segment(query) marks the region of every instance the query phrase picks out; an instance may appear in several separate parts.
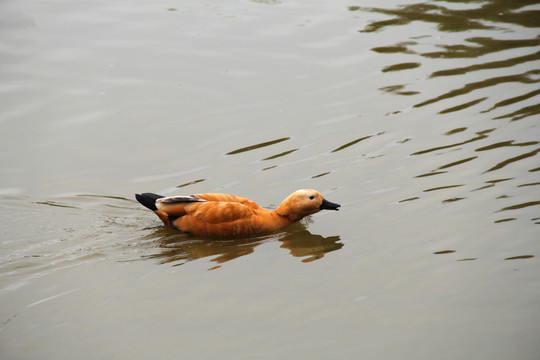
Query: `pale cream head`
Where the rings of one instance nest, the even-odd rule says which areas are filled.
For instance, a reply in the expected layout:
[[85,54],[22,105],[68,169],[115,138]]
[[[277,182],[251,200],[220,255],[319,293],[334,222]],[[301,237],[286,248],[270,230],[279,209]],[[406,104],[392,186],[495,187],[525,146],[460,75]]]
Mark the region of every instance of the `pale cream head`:
[[302,189],[296,191],[286,198],[276,210],[276,212],[282,216],[289,218],[292,221],[297,221],[308,215],[314,214],[324,209],[333,210],[337,210],[341,206],[338,204],[332,203],[324,199],[324,198],[318,191],[311,189]]

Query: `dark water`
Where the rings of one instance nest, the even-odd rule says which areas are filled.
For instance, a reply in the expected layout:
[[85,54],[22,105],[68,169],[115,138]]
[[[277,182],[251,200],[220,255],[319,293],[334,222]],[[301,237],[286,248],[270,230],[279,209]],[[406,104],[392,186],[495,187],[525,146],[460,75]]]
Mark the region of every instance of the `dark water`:
[[[540,3],[536,1],[496,1],[362,2],[328,1],[144,2],[38,2],[3,1],[0,5],[0,217],[0,357],[7,359],[135,358],[240,359],[355,359],[362,357],[377,359],[537,359],[540,352],[540,244],[540,126]],[[341,211],[317,214],[276,234],[250,239],[213,242],[164,229],[156,217],[133,200],[133,193],[154,192],[166,195],[223,192],[249,197],[267,208],[275,208],[292,190],[315,187],[330,200],[342,204]]]

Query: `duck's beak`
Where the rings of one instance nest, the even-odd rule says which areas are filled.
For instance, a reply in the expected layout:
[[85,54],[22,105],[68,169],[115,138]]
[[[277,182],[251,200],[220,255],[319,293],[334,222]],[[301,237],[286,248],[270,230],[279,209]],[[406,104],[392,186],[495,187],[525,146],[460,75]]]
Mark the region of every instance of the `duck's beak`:
[[340,206],[342,206],[339,204],[330,202],[325,199],[323,199],[322,203],[320,206],[320,210],[334,210],[338,211]]

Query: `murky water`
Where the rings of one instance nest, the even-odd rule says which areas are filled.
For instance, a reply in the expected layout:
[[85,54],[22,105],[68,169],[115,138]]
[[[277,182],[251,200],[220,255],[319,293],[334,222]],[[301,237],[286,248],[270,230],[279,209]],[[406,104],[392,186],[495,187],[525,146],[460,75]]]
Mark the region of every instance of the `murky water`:
[[[383,1],[198,1],[86,2],[5,0],[0,5],[0,224],[0,354],[3,359],[137,358],[230,359],[537,359],[540,352],[540,175],[540,1]],[[299,188],[315,188],[342,207],[341,212],[321,213],[270,236],[242,240],[210,241],[164,229],[154,215],[133,200],[135,192],[154,192],[166,195],[221,191],[248,197],[268,208],[275,208],[286,195]]]

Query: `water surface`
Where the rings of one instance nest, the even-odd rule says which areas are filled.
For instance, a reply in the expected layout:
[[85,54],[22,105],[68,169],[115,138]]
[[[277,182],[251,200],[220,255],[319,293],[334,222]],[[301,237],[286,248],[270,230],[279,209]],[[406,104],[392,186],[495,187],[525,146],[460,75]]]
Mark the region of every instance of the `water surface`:
[[[250,1],[125,2],[6,1],[0,5],[0,224],[0,354],[6,359],[136,358],[237,359],[356,359],[360,357],[376,359],[538,359],[540,325],[539,229],[540,219],[540,106],[540,4],[536,1],[385,1]],[[316,188],[330,200],[342,204],[341,211],[320,213],[275,234],[249,239],[210,241],[164,229],[157,218],[133,199],[134,192],[153,192],[165,195],[223,192],[249,197],[270,210],[298,188]]]

